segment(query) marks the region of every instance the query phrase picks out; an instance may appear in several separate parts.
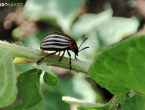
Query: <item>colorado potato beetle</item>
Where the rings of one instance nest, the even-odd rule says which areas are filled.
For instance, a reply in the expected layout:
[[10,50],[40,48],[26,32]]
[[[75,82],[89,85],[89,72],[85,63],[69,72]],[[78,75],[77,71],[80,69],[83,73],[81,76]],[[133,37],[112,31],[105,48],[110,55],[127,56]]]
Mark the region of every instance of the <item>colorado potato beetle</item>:
[[52,32],[54,33],[50,33],[45,36],[42,40],[40,44],[40,48],[44,51],[56,51],[52,53],[51,53],[46,56],[42,57],[41,59],[37,61],[37,64],[41,63],[45,58],[51,55],[55,55],[58,52],[60,53],[58,54],[59,56],[61,51],[63,51],[63,53],[59,60],[59,62],[61,61],[63,57],[66,50],[67,50],[67,52],[70,58],[69,64],[70,66],[70,72],[72,68],[71,65],[71,55],[69,51],[70,50],[74,52],[75,54],[75,59],[77,59],[76,56],[78,56],[78,52],[80,52],[80,51],[88,48],[90,47],[84,47],[83,49],[79,50],[79,49],[83,43],[89,38],[84,39],[80,46],[79,47],[78,49],[78,47],[75,41],[74,40],[74,39],[67,35],[63,33],[59,32]]

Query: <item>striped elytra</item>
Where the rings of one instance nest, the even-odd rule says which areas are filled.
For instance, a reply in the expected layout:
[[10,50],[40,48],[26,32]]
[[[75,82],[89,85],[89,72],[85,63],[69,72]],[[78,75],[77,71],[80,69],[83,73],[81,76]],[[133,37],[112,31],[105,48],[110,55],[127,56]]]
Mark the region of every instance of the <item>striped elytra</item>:
[[59,56],[61,51],[63,51],[63,53],[59,60],[60,61],[61,61],[64,55],[64,54],[66,50],[70,58],[69,64],[70,66],[70,70],[72,69],[71,64],[71,55],[69,51],[70,50],[74,52],[75,54],[75,59],[77,59],[76,56],[78,56],[78,52],[87,48],[88,48],[90,47],[86,47],[80,50],[79,51],[80,46],[84,43],[83,42],[88,39],[89,38],[87,38],[83,41],[79,47],[78,49],[78,47],[75,41],[69,36],[63,33],[57,32],[52,32],[54,33],[50,33],[45,36],[42,40],[40,44],[40,48],[44,51],[54,51],[56,52],[51,53],[46,56],[45,56],[38,61],[37,60],[37,64],[41,63],[45,58],[51,55],[55,55],[58,52],[60,53],[58,54]]

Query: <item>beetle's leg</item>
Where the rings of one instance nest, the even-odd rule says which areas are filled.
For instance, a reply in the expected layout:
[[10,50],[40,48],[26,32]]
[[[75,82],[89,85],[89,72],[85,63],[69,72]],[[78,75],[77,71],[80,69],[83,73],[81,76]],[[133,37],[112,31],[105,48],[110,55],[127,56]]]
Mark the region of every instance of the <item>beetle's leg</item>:
[[61,51],[59,51],[58,55],[60,55]]
[[71,65],[71,55],[69,51],[67,49],[68,54],[70,58],[69,64],[70,66],[70,72],[72,68]]
[[59,63],[61,61],[64,55],[65,52],[65,50],[59,60]]
[[76,57],[76,53],[75,55],[75,59],[78,60]]
[[51,53],[43,57],[39,60],[38,59],[37,64],[41,63],[44,59],[51,55],[56,55],[54,54],[58,52],[57,51],[52,53]]

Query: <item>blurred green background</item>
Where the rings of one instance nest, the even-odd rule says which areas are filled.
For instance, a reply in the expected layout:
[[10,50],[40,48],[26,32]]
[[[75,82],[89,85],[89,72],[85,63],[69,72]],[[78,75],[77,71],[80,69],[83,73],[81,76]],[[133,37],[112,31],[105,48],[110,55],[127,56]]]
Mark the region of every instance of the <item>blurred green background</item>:
[[[70,36],[80,45],[84,38],[88,37],[89,39],[81,46],[89,46],[90,48],[83,51],[79,53],[78,59],[90,63],[93,61],[94,56],[105,48],[110,46],[120,41],[124,38],[136,34],[144,33],[145,15],[145,1],[135,0],[42,0],[0,0],[0,3],[23,3],[23,6],[19,7],[0,7],[0,39],[30,48],[40,49],[39,45],[43,37],[48,33],[57,31],[58,32],[62,32]],[[112,98],[112,94],[109,93],[106,89],[102,88],[94,81],[86,75],[82,73],[76,73],[62,68],[54,67],[48,67],[51,69],[58,75],[59,79],[59,85],[55,87],[50,87],[46,85],[41,81],[42,92],[44,97],[43,101],[39,104],[33,108],[29,109],[30,110],[76,110],[76,105],[70,105],[62,101],[62,96],[69,96],[77,98],[89,102],[93,102],[106,103]],[[10,106],[0,110],[23,110],[23,104],[18,93],[17,100]],[[21,65],[16,65],[16,75],[30,69],[32,65],[26,64]],[[66,53],[64,57],[69,57]],[[74,56],[73,52],[70,53]]]

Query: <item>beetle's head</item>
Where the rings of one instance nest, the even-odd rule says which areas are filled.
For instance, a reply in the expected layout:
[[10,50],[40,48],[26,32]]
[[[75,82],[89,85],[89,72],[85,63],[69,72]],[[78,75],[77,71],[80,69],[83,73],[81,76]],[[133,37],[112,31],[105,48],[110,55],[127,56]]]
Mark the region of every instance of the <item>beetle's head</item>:
[[78,47],[75,41],[72,40],[70,44],[70,48],[75,54],[76,55],[78,56]]
[[83,49],[79,50],[79,49],[83,43],[89,38],[85,38],[87,39],[84,39],[80,46],[79,47],[78,49],[78,47],[76,43],[75,42],[71,42],[71,44],[70,48],[75,54],[76,55],[78,56],[78,53],[83,50],[88,48],[90,47],[84,47]]
[[76,48],[75,47],[74,52],[78,57],[78,48]]

